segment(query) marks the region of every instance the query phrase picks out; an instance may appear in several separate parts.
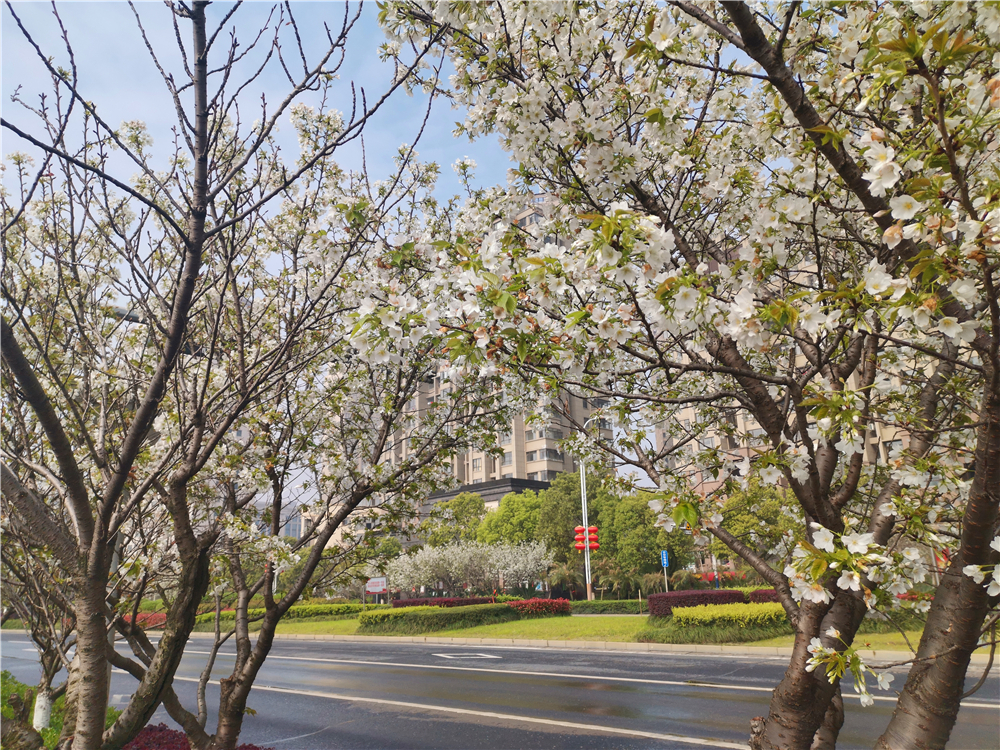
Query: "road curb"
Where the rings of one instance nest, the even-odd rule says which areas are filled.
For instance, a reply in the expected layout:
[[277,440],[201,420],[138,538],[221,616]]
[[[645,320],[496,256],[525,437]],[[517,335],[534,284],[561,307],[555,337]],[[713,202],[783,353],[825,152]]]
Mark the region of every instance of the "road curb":
[[[688,655],[786,657],[791,656],[792,648],[728,645],[703,645],[615,642],[573,641],[526,639],[455,638],[426,636],[331,635],[315,634],[278,634],[273,637],[277,640],[308,641],[328,641],[379,643],[418,643],[431,645],[482,646],[583,651],[610,651],[648,653],[672,653]],[[892,663],[904,661],[912,656],[908,651],[867,651],[861,650],[861,654],[866,661],[874,663]],[[972,654],[971,662],[985,664],[988,660],[988,654]],[[191,638],[212,638],[212,633],[192,633]]]

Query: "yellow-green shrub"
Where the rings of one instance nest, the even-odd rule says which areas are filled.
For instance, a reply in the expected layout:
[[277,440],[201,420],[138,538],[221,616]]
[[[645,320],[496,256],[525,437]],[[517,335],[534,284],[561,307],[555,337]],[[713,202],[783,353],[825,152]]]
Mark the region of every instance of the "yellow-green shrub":
[[673,609],[673,622],[675,626],[709,627],[714,626],[763,627],[785,624],[787,620],[785,612],[781,604],[775,603],[734,603],[730,604],[703,605]]

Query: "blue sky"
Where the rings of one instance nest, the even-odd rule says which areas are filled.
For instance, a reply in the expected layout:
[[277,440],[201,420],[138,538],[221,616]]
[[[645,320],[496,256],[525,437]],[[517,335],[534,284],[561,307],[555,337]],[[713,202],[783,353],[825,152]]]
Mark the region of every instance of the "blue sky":
[[[168,93],[144,45],[131,10],[125,2],[68,2],[57,5],[75,54],[83,96],[95,103],[103,119],[115,126],[126,120],[144,120],[154,140],[154,152],[159,159],[167,154],[172,142],[170,128],[177,122]],[[442,174],[436,194],[443,199],[461,190],[450,164],[467,155],[477,162],[477,183],[484,185],[505,182],[508,160],[493,136],[474,143],[452,136],[455,123],[464,115],[442,98],[434,103],[429,124],[417,147],[421,159],[439,162]],[[30,104],[37,104],[39,94],[52,91],[48,73],[4,5],[2,12],[2,116],[32,133],[37,130],[31,116],[9,100],[17,88]],[[391,66],[378,60],[377,49],[384,39],[376,20],[377,8],[374,2],[365,2],[360,18],[348,38],[346,59],[339,73],[334,107],[346,112],[350,107],[350,83],[365,89],[370,101],[382,93],[393,75]],[[368,173],[375,180],[390,173],[392,157],[399,145],[414,141],[427,104],[427,96],[398,91],[364,131]],[[337,30],[343,18],[344,2],[295,2],[292,7],[300,28],[307,58],[315,59],[325,48],[324,23]],[[151,43],[162,63],[180,79],[183,74],[168,10],[159,1],[135,4]],[[58,65],[68,66],[68,58],[48,2],[17,2],[14,9],[45,54],[53,56]],[[273,104],[284,96],[289,86],[273,61],[269,73],[257,81],[244,97],[243,118],[256,119],[262,94]],[[228,28],[235,27],[241,42],[249,42],[266,20],[273,4],[251,1],[238,10]],[[361,144],[356,141],[337,153],[336,159],[343,167],[361,168]],[[278,135],[290,161],[298,148],[287,116]],[[2,133],[3,157],[16,150],[32,152],[30,146],[5,129]],[[232,4],[218,3],[209,6],[210,27],[214,28]],[[226,47],[221,38],[212,52],[217,65]],[[191,26],[181,22],[182,39],[188,44]],[[286,44],[285,50],[297,62],[297,52]],[[357,9],[356,2],[349,6],[351,16]]]

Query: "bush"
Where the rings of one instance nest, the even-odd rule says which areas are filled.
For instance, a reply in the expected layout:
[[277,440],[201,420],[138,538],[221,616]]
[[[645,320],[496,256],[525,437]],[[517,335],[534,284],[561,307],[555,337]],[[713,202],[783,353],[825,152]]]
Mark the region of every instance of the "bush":
[[788,622],[783,606],[776,603],[733,603],[731,604],[717,604],[678,608],[673,613],[673,624],[678,627],[711,627],[718,626],[725,627],[732,626],[744,628],[768,627]]
[[507,606],[517,611],[522,618],[557,616],[569,616],[572,611],[571,603],[565,599],[535,599],[507,602]]
[[455,607],[485,604],[496,603],[493,597],[439,597],[435,598],[428,598],[406,599],[393,600],[391,604],[393,608],[402,608],[420,606]]
[[[162,612],[139,612],[136,618],[137,624],[144,629],[153,629],[162,628],[165,624],[167,617],[166,613]],[[131,614],[127,614],[122,616],[124,621],[131,623],[132,619]]]
[[750,592],[747,598],[750,603],[765,603],[778,602],[777,593],[775,589],[757,589],[757,590]]
[[[171,729],[161,722],[157,725],[148,725],[142,729],[134,739],[124,746],[124,750],[189,750],[190,746],[184,733],[177,730]],[[240,744],[236,750],[265,750],[259,746],[249,744]]]
[[515,595],[502,594],[497,596],[493,599],[498,603],[503,603],[515,601],[524,601],[524,597]]
[[710,604],[744,603],[744,594],[737,590],[702,590],[700,591],[673,591],[666,593],[651,594],[648,599],[650,614],[655,617],[666,617],[671,615],[676,608],[684,608]]
[[574,614],[641,614],[649,611],[648,604],[637,600],[599,600],[589,601],[583,600],[572,602],[572,610]]
[[[324,617],[328,618],[347,617],[353,617],[364,611],[387,609],[389,605],[383,604],[368,605],[364,607],[360,604],[333,604],[301,605],[291,607],[284,616],[283,620]],[[214,624],[215,611],[198,615],[195,620],[195,624]],[[235,610],[223,610],[220,614],[220,622],[226,622],[235,621]],[[248,617],[252,620],[263,616],[266,611],[262,608],[248,609]]]
[[511,621],[521,619],[521,614],[508,603],[493,603],[458,607],[421,606],[391,609],[365,613],[360,616],[357,633],[384,633],[417,634],[439,630],[465,628]]

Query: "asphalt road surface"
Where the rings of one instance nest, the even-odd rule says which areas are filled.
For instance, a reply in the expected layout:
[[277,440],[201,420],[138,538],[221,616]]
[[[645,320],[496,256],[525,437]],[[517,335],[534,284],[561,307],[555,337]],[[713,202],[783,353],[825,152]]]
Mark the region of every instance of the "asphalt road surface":
[[[749,719],[766,713],[770,692],[784,671],[785,658],[624,653],[500,647],[278,640],[262,671],[248,703],[256,713],[246,717],[242,740],[279,750],[477,749],[638,748],[676,749],[745,747]],[[995,670],[982,689],[964,703],[949,746],[953,750],[997,750],[1000,746],[1000,683]],[[866,708],[850,696],[838,748],[870,748],[890,719],[896,694],[874,690],[876,705]],[[37,682],[38,669],[34,649],[24,636],[5,631],[2,638],[2,666],[27,683]],[[174,684],[184,704],[194,707],[195,682],[207,656],[208,640],[192,638]],[[116,671],[112,683],[112,702],[124,706],[136,683],[130,676]],[[218,659],[212,679],[227,675],[233,664],[231,648]],[[905,682],[906,667],[893,668],[897,690]],[[217,697],[217,685],[209,690],[211,728]],[[983,665],[971,667],[969,685],[978,680]],[[161,707],[152,721],[172,724]]]

